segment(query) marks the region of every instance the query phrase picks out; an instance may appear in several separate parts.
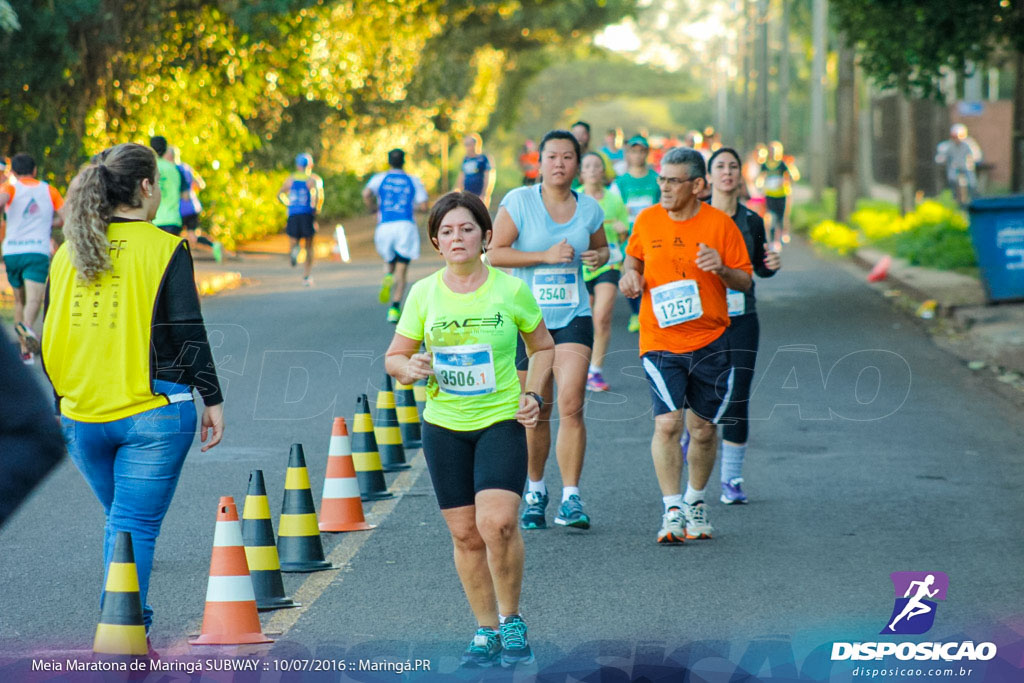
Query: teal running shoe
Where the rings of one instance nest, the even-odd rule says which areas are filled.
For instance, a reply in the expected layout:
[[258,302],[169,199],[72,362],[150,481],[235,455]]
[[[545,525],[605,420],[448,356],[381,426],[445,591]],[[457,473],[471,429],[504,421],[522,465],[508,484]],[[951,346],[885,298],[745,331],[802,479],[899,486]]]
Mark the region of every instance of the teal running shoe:
[[501,662],[502,667],[509,667],[519,664],[531,664],[535,658],[527,639],[527,626],[520,616],[513,615],[506,618],[505,622],[500,627],[502,645]]
[[502,643],[500,632],[486,627],[480,627],[477,631],[473,639],[462,655],[461,662],[463,666],[487,668],[498,662],[502,649]]
[[545,513],[549,500],[548,495],[534,492],[528,492],[524,498],[526,505],[520,519],[520,527],[527,530],[534,529],[542,529],[547,528],[545,517]]
[[571,495],[568,500],[564,501],[560,506],[554,521],[559,525],[582,529],[589,529],[590,525],[590,518],[583,510],[583,504],[578,495]]

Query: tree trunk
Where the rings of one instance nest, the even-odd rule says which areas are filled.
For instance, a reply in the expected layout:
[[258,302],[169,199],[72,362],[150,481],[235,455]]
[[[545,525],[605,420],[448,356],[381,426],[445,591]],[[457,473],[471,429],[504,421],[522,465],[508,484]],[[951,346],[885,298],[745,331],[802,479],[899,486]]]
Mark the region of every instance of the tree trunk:
[[768,26],[768,0],[758,0],[757,11],[757,46],[756,67],[758,79],[757,84],[757,136],[759,142],[769,143],[769,73]]
[[742,62],[743,76],[743,137],[745,146],[752,150],[757,141],[756,136],[757,132],[754,118],[753,95],[753,90],[751,86],[751,80],[754,67],[753,54],[753,39],[755,28],[752,18],[753,12],[752,0],[743,0],[744,28],[743,38],[740,42],[743,50]]
[[874,141],[873,128],[873,110],[872,89],[866,75],[859,67],[857,73],[859,103],[857,146],[857,165],[858,191],[861,196],[872,196],[874,187],[873,158]]
[[788,97],[790,86],[790,61],[789,38],[790,6],[790,0],[781,0],[782,8],[780,23],[780,34],[779,39],[780,43],[778,85],[778,119],[779,133],[778,138],[787,149],[791,142],[790,131]]
[[901,93],[897,98],[899,134],[898,147],[900,206],[901,212],[905,214],[913,211],[915,207],[916,181],[916,135],[913,117],[913,104],[909,97]]
[[827,57],[827,0],[813,0],[813,47],[811,89],[809,154],[812,162],[809,168],[814,200],[820,203],[826,182],[827,172],[825,94],[825,65]]
[[856,170],[856,147],[857,125],[856,109],[855,54],[853,47],[847,44],[846,36],[842,36],[839,41],[836,100],[836,145],[837,149],[836,166],[836,220],[846,222],[853,211],[857,193]]
[[1011,191],[1015,193],[1024,192],[1024,53],[1018,51],[1015,56],[1015,77],[1012,138],[1011,185]]

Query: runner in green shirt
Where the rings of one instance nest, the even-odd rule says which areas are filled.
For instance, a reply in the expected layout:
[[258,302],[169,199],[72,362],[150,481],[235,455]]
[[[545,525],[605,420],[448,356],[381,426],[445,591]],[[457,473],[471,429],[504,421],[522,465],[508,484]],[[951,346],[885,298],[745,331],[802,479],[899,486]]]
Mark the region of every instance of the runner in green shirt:
[[[628,210],[630,234],[637,215],[644,209],[657,203],[660,199],[660,191],[657,181],[658,174],[647,164],[649,144],[643,136],[635,135],[626,144],[627,172],[617,177],[614,183]],[[628,325],[628,331],[633,332],[639,331],[639,299],[628,299],[632,312]]]
[[602,364],[609,344],[611,333],[611,321],[616,297],[625,241],[628,236],[629,219],[626,207],[618,193],[608,188],[603,161],[596,153],[591,152],[584,155],[582,159],[580,175],[585,193],[597,200],[604,212],[604,225],[609,251],[609,261],[595,270],[583,266],[583,279],[590,295],[594,329],[594,342],[586,386],[588,391],[607,391],[609,387],[602,374]]
[[[411,289],[386,357],[387,372],[404,385],[428,378],[423,430],[423,451],[441,511],[453,538],[456,567],[479,627],[461,660],[467,666],[511,665],[534,661],[519,607],[524,561],[524,545],[518,526],[518,510],[527,475],[526,429],[536,428],[542,405],[541,389],[550,380],[555,346],[531,291],[522,280],[483,263],[481,257],[492,234],[491,218],[479,197],[468,192],[452,192],[438,200],[428,218],[428,236],[445,260],[445,268],[417,282]],[[531,360],[523,392],[515,366],[517,339],[521,334]],[[426,344],[426,353],[419,353],[421,342]]]
[[183,194],[182,190],[186,189],[181,172],[173,160],[173,151],[169,146],[167,140],[162,136],[153,136],[150,141],[150,146],[157,153],[158,183],[161,194],[161,200],[153,224],[165,231],[174,235],[180,235],[183,223],[180,211],[180,201],[187,198],[187,192]]

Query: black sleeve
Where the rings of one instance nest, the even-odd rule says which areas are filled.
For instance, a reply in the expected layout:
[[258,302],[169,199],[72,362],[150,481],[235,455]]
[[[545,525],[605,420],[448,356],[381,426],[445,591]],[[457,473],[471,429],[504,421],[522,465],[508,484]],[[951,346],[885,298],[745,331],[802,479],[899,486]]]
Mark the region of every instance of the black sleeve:
[[195,282],[191,255],[183,242],[172,258],[158,297],[153,329],[153,346],[155,358],[155,378],[195,386],[208,407],[224,402],[201,310]]
[[0,455],[0,527],[23,500],[60,460],[64,452],[63,438],[43,388],[22,362],[15,345],[4,332],[0,332]]
[[747,222],[753,238],[754,253],[752,259],[752,264],[754,272],[761,278],[766,278],[773,277],[777,272],[766,267],[764,263],[765,255],[764,245],[767,239],[765,225],[763,219],[755,212],[748,209]]

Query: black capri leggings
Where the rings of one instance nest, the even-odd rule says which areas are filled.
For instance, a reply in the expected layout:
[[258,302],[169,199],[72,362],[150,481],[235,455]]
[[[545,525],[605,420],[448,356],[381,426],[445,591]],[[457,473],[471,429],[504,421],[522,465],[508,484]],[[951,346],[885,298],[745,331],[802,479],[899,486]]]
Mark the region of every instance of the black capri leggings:
[[731,318],[731,323],[725,333],[731,348],[731,358],[734,371],[732,392],[729,404],[719,423],[723,425],[722,436],[724,440],[739,444],[745,444],[748,439],[748,414],[750,394],[756,361],[759,338],[759,322],[756,312]]
[[515,420],[505,420],[493,424],[483,429],[471,431],[454,431],[427,422],[423,423],[423,451],[440,509],[461,507],[475,504],[475,494],[486,489],[501,489],[522,495],[527,477],[527,449],[524,427]]

